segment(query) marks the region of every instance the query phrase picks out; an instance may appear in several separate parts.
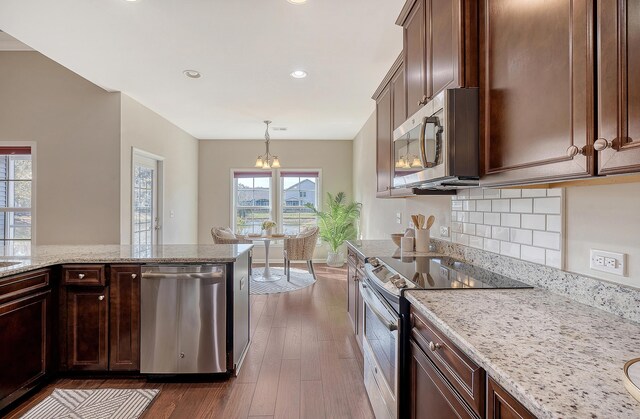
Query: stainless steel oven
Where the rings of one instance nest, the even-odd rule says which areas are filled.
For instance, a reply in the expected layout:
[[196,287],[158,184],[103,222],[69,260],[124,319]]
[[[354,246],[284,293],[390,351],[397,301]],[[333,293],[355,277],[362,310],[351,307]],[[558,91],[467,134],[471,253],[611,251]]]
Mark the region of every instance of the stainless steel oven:
[[445,89],[432,99],[393,132],[394,148],[393,188],[417,187],[428,189],[451,189],[461,187],[477,186],[479,182],[479,108],[477,88]]
[[400,317],[398,313],[375,288],[370,278],[366,277],[360,283],[360,293],[364,302],[364,336],[363,340],[364,360],[364,384],[377,419],[398,418],[399,358],[399,340]]

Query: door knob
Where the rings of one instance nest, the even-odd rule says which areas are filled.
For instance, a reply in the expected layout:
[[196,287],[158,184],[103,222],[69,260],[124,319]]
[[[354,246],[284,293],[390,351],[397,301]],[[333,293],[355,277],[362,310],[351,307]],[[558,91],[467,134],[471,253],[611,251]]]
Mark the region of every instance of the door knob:
[[566,152],[567,156],[567,157],[572,158],[576,157],[578,155],[586,155],[585,147],[580,148],[576,145],[572,145],[568,147]]
[[602,151],[608,148],[613,148],[613,143],[604,138],[599,138],[594,142],[593,146],[596,151]]
[[440,349],[442,347],[440,343],[435,343],[431,341],[430,343],[429,341],[429,348],[432,352],[438,350],[436,349]]

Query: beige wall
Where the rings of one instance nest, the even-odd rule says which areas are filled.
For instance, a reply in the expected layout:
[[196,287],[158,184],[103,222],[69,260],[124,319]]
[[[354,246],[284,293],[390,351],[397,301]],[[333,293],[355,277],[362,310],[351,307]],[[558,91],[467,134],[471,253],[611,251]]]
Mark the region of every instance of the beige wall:
[[0,141],[27,141],[36,143],[36,226],[35,237],[37,244],[117,244],[120,240],[120,143],[120,94],[107,92],[37,52],[0,52]]
[[[250,140],[224,141],[200,141],[199,160],[199,243],[212,243],[210,229],[214,226],[229,226],[231,222],[231,169],[252,168],[257,155],[264,152],[264,141]],[[271,151],[278,155],[284,168],[297,169],[307,168],[322,169],[322,198],[325,199],[326,193],[346,192],[348,199],[353,198],[352,187],[352,141],[285,141],[271,140]],[[327,250],[322,246],[316,253],[316,258],[322,258]],[[259,245],[256,250],[256,260],[262,259],[262,249]],[[280,257],[281,251],[276,246],[273,259]]]
[[120,196],[121,202],[120,217],[122,221],[120,228],[120,241],[124,244],[130,244],[131,236],[131,189],[132,147],[163,157],[164,186],[163,191],[163,217],[162,224],[163,244],[187,244],[198,243],[198,142],[195,138],[129,97],[123,94],[121,112],[121,139]]

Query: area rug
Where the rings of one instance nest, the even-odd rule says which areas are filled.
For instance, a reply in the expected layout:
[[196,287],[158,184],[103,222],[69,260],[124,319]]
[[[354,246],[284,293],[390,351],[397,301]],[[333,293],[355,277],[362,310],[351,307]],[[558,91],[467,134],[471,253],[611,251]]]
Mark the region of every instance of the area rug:
[[250,286],[250,293],[255,295],[262,294],[268,294],[289,292],[304,288],[316,282],[313,277],[308,271],[294,268],[291,268],[290,277],[290,283],[286,278],[283,267],[270,268],[272,274],[281,276],[281,279],[277,281],[266,282],[256,281],[252,278],[257,274],[261,274],[263,272],[263,268],[252,268],[253,273]]
[[53,393],[25,414],[22,418],[33,419],[60,419],[64,418],[75,419],[134,419],[140,416],[159,392],[157,389],[106,389],[84,390],[69,390],[55,389]]

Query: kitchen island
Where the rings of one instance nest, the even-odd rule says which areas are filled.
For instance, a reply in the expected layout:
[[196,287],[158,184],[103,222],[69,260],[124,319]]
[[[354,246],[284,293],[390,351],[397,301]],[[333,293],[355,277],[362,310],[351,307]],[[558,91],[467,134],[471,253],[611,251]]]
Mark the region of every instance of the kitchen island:
[[[148,246],[93,245],[85,246],[52,246],[32,246],[27,254],[18,256],[6,255],[10,249],[0,259],[0,366],[3,372],[0,378],[0,411],[53,377],[62,375],[93,374],[104,375],[119,374],[140,375],[141,305],[141,281],[152,266],[184,265],[192,267],[198,265],[215,265],[221,274],[225,318],[220,323],[226,340],[222,354],[227,358],[222,364],[225,376],[234,373],[241,364],[249,341],[249,271],[252,245],[182,245]],[[208,321],[197,320],[201,329],[208,329]],[[176,357],[186,357],[181,353],[175,353]],[[159,310],[167,307],[158,304]]]

